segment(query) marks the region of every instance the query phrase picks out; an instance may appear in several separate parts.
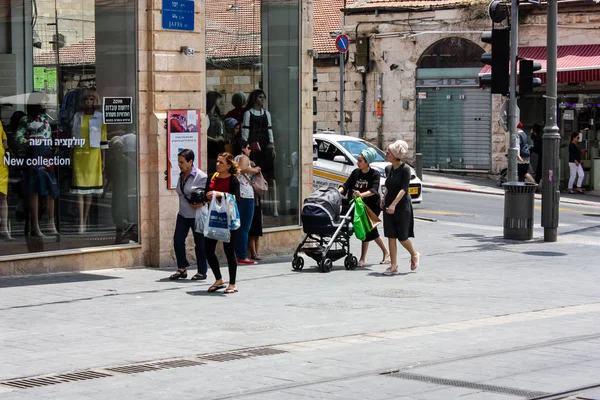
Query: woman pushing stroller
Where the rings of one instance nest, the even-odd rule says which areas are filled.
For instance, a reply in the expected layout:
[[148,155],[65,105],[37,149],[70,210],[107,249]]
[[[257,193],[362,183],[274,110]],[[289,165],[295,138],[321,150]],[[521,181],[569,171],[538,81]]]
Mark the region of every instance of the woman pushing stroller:
[[[357,157],[357,168],[352,172],[345,183],[338,188],[339,192],[344,195],[349,194],[348,198],[357,197],[361,197],[365,205],[371,209],[378,217],[381,211],[380,205],[381,203],[379,194],[380,174],[377,170],[370,168],[370,164],[377,158],[377,152],[371,148],[365,148]],[[377,229],[372,229],[366,236],[362,242],[360,259],[358,263],[358,267],[364,267],[366,256],[370,241],[375,241],[383,253],[383,257],[380,264],[386,264],[390,262],[389,258],[389,254]]]

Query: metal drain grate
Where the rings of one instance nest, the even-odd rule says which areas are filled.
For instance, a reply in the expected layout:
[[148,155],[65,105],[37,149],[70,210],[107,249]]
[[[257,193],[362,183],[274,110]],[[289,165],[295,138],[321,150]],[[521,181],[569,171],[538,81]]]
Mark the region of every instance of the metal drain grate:
[[154,371],[177,368],[205,365],[205,363],[196,361],[188,360],[182,359],[184,360],[176,360],[156,362],[142,363],[108,368],[104,368],[108,371],[116,372],[124,374],[133,374]]
[[83,371],[57,375],[46,376],[27,378],[17,379],[1,382],[2,385],[19,389],[26,389],[53,385],[63,383],[74,382],[93,379],[112,376],[111,374],[94,371]]
[[87,370],[61,374],[56,374],[36,376],[0,381],[0,386],[9,387],[15,389],[27,389],[65,383],[81,381],[114,376],[114,373],[123,374],[134,374],[155,371],[177,368],[192,367],[206,365],[205,361],[224,362],[254,357],[265,356],[287,353],[287,351],[266,347],[255,348],[236,350],[226,352],[198,355],[196,360],[191,360],[188,358],[165,360],[157,360],[126,365],[117,366],[113,366],[105,368],[96,368],[96,370]]
[[203,355],[198,356],[199,359],[217,362],[224,362],[237,360],[255,357],[280,354],[287,352],[285,351],[272,348],[257,348],[255,349],[251,349],[239,351],[230,351],[226,352]]
[[381,374],[385,376],[437,384],[441,385],[466,388],[488,392],[511,395],[528,398],[543,396],[548,394],[548,393],[524,389],[496,386],[465,381],[448,379],[428,376],[402,372]]

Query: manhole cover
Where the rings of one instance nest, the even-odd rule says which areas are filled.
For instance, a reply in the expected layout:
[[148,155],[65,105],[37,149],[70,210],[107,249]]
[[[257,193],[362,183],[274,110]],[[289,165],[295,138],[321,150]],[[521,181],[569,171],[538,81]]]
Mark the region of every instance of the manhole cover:
[[314,309],[333,310],[354,310],[369,309],[376,308],[376,305],[358,304],[347,304],[325,303],[308,303],[306,304],[287,304],[286,306],[302,308]]
[[255,332],[266,331],[271,331],[282,330],[283,326],[278,325],[260,324],[242,324],[238,325],[234,324],[213,324],[211,325],[206,325],[207,328],[227,331],[242,332],[246,332],[251,331]]
[[418,297],[431,296],[431,294],[427,293],[410,291],[395,289],[388,289],[386,290],[375,290],[367,291],[366,294],[378,297],[393,298],[414,298]]

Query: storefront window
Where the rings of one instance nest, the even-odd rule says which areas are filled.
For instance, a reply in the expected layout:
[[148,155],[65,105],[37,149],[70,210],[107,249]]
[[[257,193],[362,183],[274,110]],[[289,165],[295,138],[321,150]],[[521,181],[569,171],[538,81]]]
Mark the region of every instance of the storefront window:
[[132,0],[107,1],[103,0],[9,0],[0,8],[0,117],[2,124],[2,146],[0,150],[0,255],[6,255],[132,243],[138,242],[138,211],[136,91],[136,3]]
[[260,201],[263,217],[263,228],[271,228],[298,225],[300,170],[300,73],[299,69],[300,53],[300,5],[298,0],[239,0],[228,2],[217,0],[207,0],[206,7],[207,99],[208,126],[208,172],[214,171],[214,161],[211,155],[225,149],[235,151],[237,141],[248,140],[252,150],[250,158],[260,167],[269,185],[268,192],[261,197]]

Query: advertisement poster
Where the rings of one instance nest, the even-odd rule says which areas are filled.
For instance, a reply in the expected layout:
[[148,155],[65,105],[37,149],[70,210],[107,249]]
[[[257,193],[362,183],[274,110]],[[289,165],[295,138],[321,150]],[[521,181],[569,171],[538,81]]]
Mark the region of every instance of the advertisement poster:
[[103,108],[104,124],[130,124],[133,122],[132,115],[132,97],[103,97]]
[[194,166],[199,169],[200,161],[200,145],[199,124],[200,118],[198,110],[172,110],[168,112],[167,123],[168,145],[168,160],[167,177],[169,189],[176,189],[176,187],[180,172],[178,165],[178,153],[185,149],[192,149],[195,154]]

